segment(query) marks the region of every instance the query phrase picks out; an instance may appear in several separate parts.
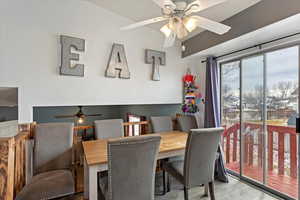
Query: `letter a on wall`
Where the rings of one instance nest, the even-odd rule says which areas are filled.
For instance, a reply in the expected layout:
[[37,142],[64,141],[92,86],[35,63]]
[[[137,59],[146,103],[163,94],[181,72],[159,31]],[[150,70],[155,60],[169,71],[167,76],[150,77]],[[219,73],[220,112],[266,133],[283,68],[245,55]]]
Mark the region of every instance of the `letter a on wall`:
[[128,66],[125,52],[124,45],[120,44],[113,44],[113,45],[109,60],[105,75],[107,77],[116,78],[118,74],[119,78],[128,79],[130,78],[130,74]]
[[60,73],[61,75],[80,76],[84,76],[84,65],[82,64],[77,64],[73,66],[71,66],[71,60],[75,61],[79,61],[79,54],[73,53],[71,52],[71,48],[73,48],[77,51],[85,52],[85,40],[68,36],[61,35],[60,37],[61,47],[61,62]]

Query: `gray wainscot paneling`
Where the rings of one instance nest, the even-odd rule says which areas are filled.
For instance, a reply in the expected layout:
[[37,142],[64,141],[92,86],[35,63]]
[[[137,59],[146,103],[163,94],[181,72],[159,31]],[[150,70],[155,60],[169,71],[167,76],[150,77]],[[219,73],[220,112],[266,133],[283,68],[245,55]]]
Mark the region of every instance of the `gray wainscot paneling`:
[[[148,118],[151,116],[167,115],[174,116],[178,113],[181,113],[181,104],[152,104],[150,105],[111,105],[89,106],[83,106],[83,112],[86,114],[96,114],[100,113],[103,116],[93,117],[89,117],[85,120],[85,124],[92,124],[96,120],[121,118],[126,119],[126,114],[128,113],[145,116]],[[38,123],[61,122],[74,122],[74,119],[70,118],[71,119],[58,119],[54,116],[61,115],[72,115],[78,111],[78,107],[74,106],[53,106],[51,107],[34,107],[33,112],[33,120]]]

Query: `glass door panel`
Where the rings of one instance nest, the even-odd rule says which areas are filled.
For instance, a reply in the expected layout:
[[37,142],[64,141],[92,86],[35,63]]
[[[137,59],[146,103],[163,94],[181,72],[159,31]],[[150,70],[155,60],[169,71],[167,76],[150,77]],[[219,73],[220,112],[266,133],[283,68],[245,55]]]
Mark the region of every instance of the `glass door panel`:
[[221,99],[222,115],[221,113],[222,121],[222,125],[225,129],[222,141],[226,164],[227,169],[229,169],[234,172],[240,174],[240,142],[239,133],[240,127],[239,129],[240,117],[240,62],[238,61],[234,62],[223,64],[221,70]]
[[267,73],[266,77],[267,89],[267,93],[266,97],[267,103],[267,136],[268,144],[267,148],[268,158],[267,185],[273,189],[294,198],[298,198],[298,167],[297,138],[295,125],[298,112],[298,99],[299,89],[298,85],[299,55],[299,48],[298,46],[267,53],[266,54],[266,63]]
[[241,150],[242,158],[242,176],[255,180],[259,182],[263,182],[263,164],[264,166],[263,157],[263,153],[264,121],[264,56],[256,56],[248,58],[242,60],[241,71],[242,88],[241,92],[242,96],[242,115],[241,132],[242,152]]

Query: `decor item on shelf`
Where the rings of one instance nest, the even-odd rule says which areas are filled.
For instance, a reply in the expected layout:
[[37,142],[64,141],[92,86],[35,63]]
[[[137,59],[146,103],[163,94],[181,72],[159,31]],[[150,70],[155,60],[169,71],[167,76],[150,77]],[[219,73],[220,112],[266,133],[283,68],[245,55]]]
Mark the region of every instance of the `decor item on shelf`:
[[164,44],[164,47],[171,47],[174,43],[177,36],[178,39],[182,39],[189,35],[187,33],[194,31],[198,27],[202,28],[221,35],[229,31],[231,27],[211,20],[197,15],[190,16],[191,14],[196,13],[225,2],[227,0],[195,0],[189,4],[185,1],[177,1],[173,2],[172,0],[153,0],[162,10],[162,16],[135,23],[125,27],[121,28],[121,30],[128,30],[155,23],[168,20],[169,22],[159,30],[164,33],[166,37]]
[[79,61],[79,54],[73,53],[71,52],[71,48],[73,48],[77,51],[85,52],[85,40],[83,39],[68,36],[62,35],[60,36],[61,50],[61,58],[60,75],[79,76],[83,77],[84,75],[84,65],[82,64],[76,64],[75,66],[71,66],[71,60],[75,61]]
[[82,106],[78,106],[79,110],[76,114],[72,115],[59,115],[54,117],[57,118],[77,118],[77,123],[80,124],[84,123],[86,117],[102,116],[102,114],[85,114],[82,110]]
[[183,103],[182,108],[183,113],[188,114],[193,114],[199,111],[197,104],[199,104],[204,101],[202,97],[202,94],[198,92],[197,91],[199,87],[195,85],[196,76],[192,75],[190,69],[188,69],[186,75],[185,74],[183,78],[184,88],[184,99]]
[[109,60],[105,75],[107,77],[116,78],[118,74],[119,78],[127,79],[130,79],[130,73],[126,57],[124,45],[120,44],[113,44],[113,45]]
[[152,76],[152,80],[155,81],[159,81],[160,79],[159,66],[162,65],[166,65],[166,53],[164,52],[154,50],[146,49],[145,54],[145,60],[146,64],[152,64],[153,69]]

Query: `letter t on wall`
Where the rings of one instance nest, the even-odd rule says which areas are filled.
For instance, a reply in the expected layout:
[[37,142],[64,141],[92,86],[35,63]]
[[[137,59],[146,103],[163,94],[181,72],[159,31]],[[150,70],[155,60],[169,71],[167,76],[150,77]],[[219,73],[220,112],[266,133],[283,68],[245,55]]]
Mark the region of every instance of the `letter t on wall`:
[[71,51],[72,46],[75,50],[83,52],[85,51],[85,40],[68,36],[62,35],[60,36],[61,48],[61,62],[60,73],[61,75],[80,76],[84,76],[84,65],[82,64],[76,64],[76,65],[72,67],[70,60],[79,61],[79,54],[73,53]]
[[146,65],[147,64],[152,64],[153,68],[152,79],[154,81],[159,81],[160,79],[159,66],[162,65],[166,65],[166,53],[164,52],[154,50],[146,49],[145,58]]

